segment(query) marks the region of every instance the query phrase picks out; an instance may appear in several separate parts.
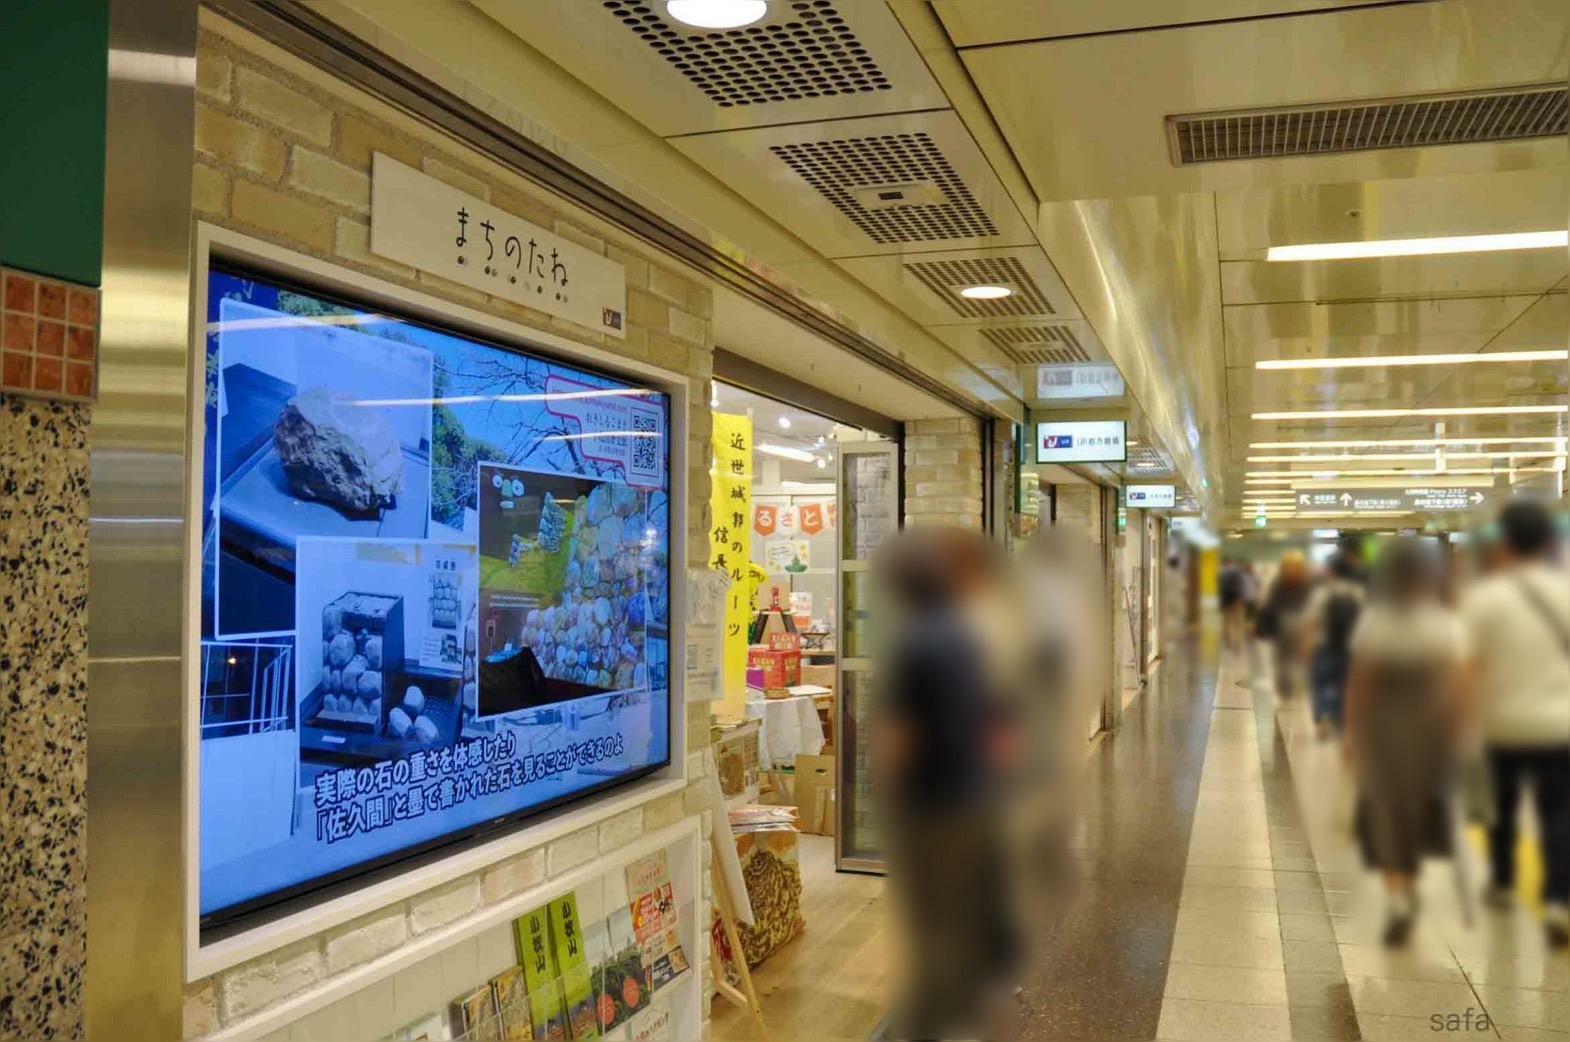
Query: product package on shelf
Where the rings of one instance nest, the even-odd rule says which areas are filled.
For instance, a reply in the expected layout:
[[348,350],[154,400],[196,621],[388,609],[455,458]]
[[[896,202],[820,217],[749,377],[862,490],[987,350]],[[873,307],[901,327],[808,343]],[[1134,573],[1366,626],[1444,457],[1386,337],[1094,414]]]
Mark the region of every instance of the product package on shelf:
[[630,863],[626,869],[627,888],[634,935],[643,952],[644,965],[649,970],[651,987],[656,991],[680,976],[689,966],[679,938],[679,913],[673,890],[665,851],[661,850]]
[[650,1002],[650,1007],[632,1020],[629,1026],[629,1036],[632,1042],[675,1042],[672,1033],[674,1029],[672,1011],[666,1003],[656,999]]
[[546,1042],[564,1042],[568,1037],[558,970],[550,939],[549,916],[547,908],[538,908],[514,921],[519,955],[524,970],[530,1015],[534,1038]]
[[488,984],[453,1002],[451,1009],[452,1030],[455,1038],[471,1042],[482,1040],[499,1040],[503,1038],[501,1022],[492,985]]
[[598,1025],[603,1033],[609,1033],[648,1008],[650,992],[642,951],[635,936],[630,908],[624,905],[611,908],[606,919],[585,928],[585,940]]
[[554,900],[548,908],[552,947],[560,979],[569,1036],[575,1041],[597,1038],[599,1033],[587,953],[575,894],[569,893]]
[[522,965],[509,968],[491,980],[490,984],[501,1023],[500,1038],[506,1042],[523,1042],[534,1039],[533,1025],[528,1004],[528,992]]
[[802,931],[805,925],[801,912],[802,883],[799,856],[799,832],[789,808],[773,807],[739,808],[743,822],[737,823],[737,812],[732,812],[732,828],[755,921],[753,926],[738,922],[737,927],[748,966],[756,966]]

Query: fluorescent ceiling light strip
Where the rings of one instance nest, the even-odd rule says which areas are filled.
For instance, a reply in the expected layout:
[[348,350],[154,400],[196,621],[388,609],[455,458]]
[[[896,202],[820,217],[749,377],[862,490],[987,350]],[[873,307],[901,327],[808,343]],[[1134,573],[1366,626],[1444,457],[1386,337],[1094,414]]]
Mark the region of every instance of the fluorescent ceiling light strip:
[[[1424,461],[1434,459],[1434,452],[1424,453],[1396,453],[1265,455],[1246,457],[1246,463],[1335,463],[1369,461]],[[1547,459],[1565,455],[1565,450],[1561,449],[1529,451],[1445,451],[1445,459]]]
[[1570,244],[1570,232],[1561,229],[1543,231],[1494,234],[1298,244],[1268,247],[1266,261],[1277,262],[1291,262],[1431,255],[1565,247]]
[[1491,406],[1378,409],[1342,409],[1265,412],[1251,414],[1253,420],[1260,421],[1424,417],[1522,415],[1562,415],[1570,410],[1570,405]]
[[1441,470],[1434,468],[1347,468],[1331,470],[1309,469],[1298,471],[1283,470],[1269,471],[1247,471],[1245,477],[1287,477],[1299,480],[1318,480],[1335,477],[1381,476],[1401,477],[1455,475],[1500,474],[1519,472],[1522,468],[1491,468],[1448,468]]
[[1296,516],[1300,518],[1341,518],[1364,517],[1394,517],[1411,515],[1412,511],[1398,510],[1369,510],[1367,511],[1308,511],[1300,512]]
[[1537,444],[1551,444],[1565,449],[1567,442],[1566,436],[1536,436],[1532,437],[1458,437],[1340,441],[1311,440],[1280,442],[1254,442],[1249,444],[1249,449],[1336,448],[1396,447],[1421,446]]
[[1378,356],[1262,360],[1254,363],[1257,370],[1307,370],[1349,368],[1476,364],[1481,363],[1509,363],[1570,360],[1570,350],[1560,349]]

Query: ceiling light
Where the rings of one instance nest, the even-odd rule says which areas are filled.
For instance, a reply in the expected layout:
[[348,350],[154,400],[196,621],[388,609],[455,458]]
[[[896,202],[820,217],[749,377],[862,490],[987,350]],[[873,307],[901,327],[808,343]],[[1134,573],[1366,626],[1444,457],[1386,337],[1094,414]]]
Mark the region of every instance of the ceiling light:
[[767,12],[767,0],[666,0],[667,13],[674,19],[688,25],[705,29],[733,29],[749,25],[763,18]]
[[771,443],[762,443],[755,446],[758,452],[781,458],[799,462],[813,462],[816,458],[813,453],[805,450]]
[[1254,363],[1257,370],[1292,370],[1470,364],[1495,362],[1499,363],[1514,362],[1559,361],[1570,360],[1570,350],[1551,349],[1511,351],[1324,358],[1262,360]]
[[1534,405],[1530,406],[1497,406],[1379,409],[1336,409],[1253,413],[1252,419],[1260,421],[1336,419],[1424,417],[1545,414],[1565,414],[1570,408],[1565,405]]
[[994,285],[973,285],[962,288],[959,293],[963,298],[975,300],[989,300],[1005,298],[1013,295],[1013,290],[1006,286]]
[[[1307,463],[1377,461],[1397,462],[1402,461],[1432,461],[1435,457],[1435,453],[1368,453],[1364,454],[1317,454],[1248,456],[1245,461],[1251,463]],[[1541,451],[1499,451],[1495,452],[1479,451],[1444,452],[1445,459],[1545,459],[1565,455],[1563,450]]]
[[1560,247],[1570,246],[1570,232],[1561,230],[1480,235],[1301,244],[1268,247],[1266,261],[1310,261],[1464,253]]
[[778,419],[778,426],[782,429],[789,429],[792,425],[790,418],[787,416],[781,415]]
[[821,457],[816,460],[816,467],[821,470],[827,469],[827,461]]
[[1435,437],[1425,438],[1345,441],[1330,441],[1314,440],[1287,442],[1255,442],[1249,444],[1249,449],[1284,449],[1308,447],[1319,448],[1409,447],[1462,445],[1551,444],[1563,449],[1567,440],[1565,436],[1540,436],[1536,437],[1480,437],[1476,438],[1458,437]]

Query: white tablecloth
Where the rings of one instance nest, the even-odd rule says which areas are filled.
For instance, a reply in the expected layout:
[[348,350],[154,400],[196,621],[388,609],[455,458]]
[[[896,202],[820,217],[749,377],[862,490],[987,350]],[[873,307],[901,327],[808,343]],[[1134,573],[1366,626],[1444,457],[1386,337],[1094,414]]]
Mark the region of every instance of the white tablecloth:
[[760,768],[793,767],[796,755],[815,755],[820,753],[826,742],[814,700],[811,696],[793,696],[786,698],[749,700],[746,705],[746,716],[761,719],[759,750]]

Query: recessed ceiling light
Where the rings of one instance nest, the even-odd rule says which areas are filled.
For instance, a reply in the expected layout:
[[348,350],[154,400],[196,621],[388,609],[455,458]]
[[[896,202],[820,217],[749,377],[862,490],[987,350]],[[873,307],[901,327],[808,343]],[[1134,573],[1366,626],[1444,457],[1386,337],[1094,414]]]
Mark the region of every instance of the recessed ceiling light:
[[1005,298],[1013,295],[1013,290],[1008,287],[999,285],[972,285],[960,289],[959,294],[966,299],[979,300],[988,300]]
[[816,465],[819,470],[827,469],[827,461],[821,457],[816,460]]
[[1267,261],[1308,261],[1444,254],[1564,247],[1570,244],[1570,232],[1559,230],[1498,234],[1302,244],[1268,247]]
[[789,429],[792,425],[790,418],[787,416],[781,415],[778,419],[778,426],[782,429]]
[[688,25],[705,29],[732,29],[747,26],[763,18],[767,12],[767,0],[666,0],[667,13],[676,20]]
[[1251,418],[1259,421],[1378,418],[1515,415],[1536,414],[1565,414],[1570,408],[1565,405],[1535,405],[1531,406],[1491,406],[1389,409],[1336,409],[1253,413]]
[[1469,364],[1550,361],[1570,361],[1570,349],[1512,351],[1328,358],[1262,360],[1255,363],[1256,370],[1291,370]]

